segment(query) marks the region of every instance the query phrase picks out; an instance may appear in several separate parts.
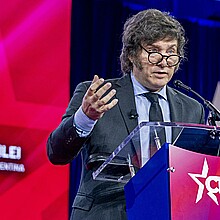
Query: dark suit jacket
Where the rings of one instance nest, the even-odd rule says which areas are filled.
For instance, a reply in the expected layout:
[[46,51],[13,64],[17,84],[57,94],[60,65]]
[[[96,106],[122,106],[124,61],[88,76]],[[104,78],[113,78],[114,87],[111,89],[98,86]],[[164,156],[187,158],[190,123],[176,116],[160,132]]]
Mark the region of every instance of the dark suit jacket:
[[[129,74],[119,79],[107,80],[112,83],[112,86],[117,92],[116,96],[119,101],[117,105],[107,112],[98,121],[89,137],[85,138],[79,138],[73,126],[73,120],[74,114],[80,106],[84,95],[91,83],[89,82],[80,83],[77,87],[70,102],[62,121],[58,128],[53,131],[48,139],[47,148],[48,156],[50,161],[55,164],[66,164],[71,162],[80,151],[82,155],[83,164],[82,169],[81,181],[79,189],[73,205],[72,219],[76,220],[81,219],[118,219],[126,219],[124,195],[123,189],[124,185],[120,183],[113,183],[101,181],[94,181],[92,178],[92,171],[86,168],[86,164],[90,155],[97,153],[111,153],[138,124],[137,118],[133,119],[129,117],[131,109],[136,109],[132,83]],[[167,92],[171,115],[171,122],[204,123],[204,110],[201,104],[176,90],[167,86]]]

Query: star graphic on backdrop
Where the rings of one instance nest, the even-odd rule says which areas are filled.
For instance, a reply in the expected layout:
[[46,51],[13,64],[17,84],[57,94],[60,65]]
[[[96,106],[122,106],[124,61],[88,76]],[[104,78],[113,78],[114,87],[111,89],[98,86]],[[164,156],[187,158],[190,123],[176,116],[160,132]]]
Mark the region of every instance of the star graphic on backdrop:
[[[209,176],[208,178],[208,173],[209,169],[208,164],[206,159],[205,157],[204,162],[202,172],[201,174],[196,174],[188,173],[188,174],[198,185],[198,191],[196,201],[197,204],[202,198],[205,186],[208,191],[208,193],[207,193],[212,200],[218,205],[219,205],[218,202],[216,195],[213,194],[218,193],[220,193],[220,177],[218,176]],[[214,188],[211,187],[211,182],[213,181],[218,183],[218,187]],[[197,178],[201,178],[205,179],[205,183],[203,183]]]
[[205,158],[202,171],[202,174],[196,174],[188,173],[188,174],[198,185],[199,186],[196,200],[196,203],[200,201],[202,197],[204,190],[204,184],[197,178],[207,178],[208,170],[209,170],[208,165],[206,158]]

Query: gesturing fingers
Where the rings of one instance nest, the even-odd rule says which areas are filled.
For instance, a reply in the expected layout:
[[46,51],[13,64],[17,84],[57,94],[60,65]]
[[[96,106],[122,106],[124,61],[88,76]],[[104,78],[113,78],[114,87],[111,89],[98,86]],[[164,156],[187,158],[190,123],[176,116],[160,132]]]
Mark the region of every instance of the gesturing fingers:
[[104,79],[99,79],[98,76],[94,76],[92,83],[84,97],[82,105],[82,108],[85,114],[89,117],[94,120],[101,118],[105,112],[109,110],[117,104],[118,100],[113,98],[116,93],[115,89],[110,90],[111,86],[113,86],[109,82],[103,85]]
[[93,102],[95,102],[99,100],[101,100],[102,97],[111,87],[112,86],[111,83],[107,83],[105,84],[96,91],[94,93],[92,97],[91,98]]
[[106,104],[101,107],[101,111],[104,113],[111,109],[112,108],[118,103],[118,99],[113,99],[110,103]]
[[104,79],[102,78],[100,78],[96,75],[95,75],[91,84],[86,94],[89,96],[93,96],[96,91],[100,85],[104,82]]
[[104,96],[103,97],[103,92],[105,91],[100,91],[100,94],[96,96],[98,97],[102,97],[103,98],[99,98],[96,102],[99,107],[103,107],[104,109],[105,104],[106,106],[108,102],[113,98],[116,93],[116,91],[117,90],[113,89],[109,92]]

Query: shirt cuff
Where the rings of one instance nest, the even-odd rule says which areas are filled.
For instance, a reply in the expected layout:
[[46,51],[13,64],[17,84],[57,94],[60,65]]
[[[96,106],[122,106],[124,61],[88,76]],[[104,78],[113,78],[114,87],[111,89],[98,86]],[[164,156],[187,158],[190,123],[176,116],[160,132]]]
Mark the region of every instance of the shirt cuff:
[[83,111],[81,106],[77,111],[74,116],[74,119],[73,124],[76,129],[76,131],[80,137],[84,137],[88,136],[91,132],[93,128],[97,121],[98,120],[94,120],[90,119]]

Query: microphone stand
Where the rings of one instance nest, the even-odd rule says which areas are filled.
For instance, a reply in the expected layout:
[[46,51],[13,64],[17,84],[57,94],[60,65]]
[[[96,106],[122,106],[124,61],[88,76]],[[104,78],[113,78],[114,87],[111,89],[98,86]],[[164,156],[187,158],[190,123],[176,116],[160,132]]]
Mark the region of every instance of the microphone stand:
[[191,91],[191,92],[198,96],[198,97],[202,99],[205,105],[209,110],[211,112],[211,116],[208,117],[208,121],[209,125],[216,126],[217,126],[216,123],[216,121],[220,121],[220,111],[209,101],[205,99],[196,92],[192,90]]
[[[220,121],[220,111],[209,101],[205,99],[199,94],[193,90],[188,86],[187,86],[184,84],[179,80],[175,80],[174,82],[174,86],[181,88],[182,88],[193,93],[201,99],[202,99],[205,105],[211,112],[211,116],[208,117],[208,121],[209,125],[211,125],[215,127],[215,129],[210,133],[210,137],[213,139],[218,138],[219,141],[220,139],[220,134],[216,129],[216,121]],[[217,152],[217,156],[219,156],[220,154],[220,141],[219,143]]]
[[174,83],[175,86],[178,87],[182,88],[190,92],[191,92],[197,96],[202,100],[203,100],[203,101],[205,105],[209,110],[211,112],[211,116],[208,117],[208,121],[209,125],[216,126],[216,121],[220,121],[220,111],[209,101],[205,99],[199,94],[193,90],[188,86],[184,85],[180,80],[175,80]]

